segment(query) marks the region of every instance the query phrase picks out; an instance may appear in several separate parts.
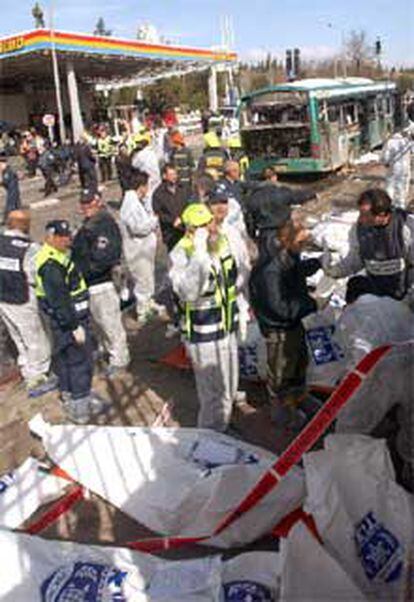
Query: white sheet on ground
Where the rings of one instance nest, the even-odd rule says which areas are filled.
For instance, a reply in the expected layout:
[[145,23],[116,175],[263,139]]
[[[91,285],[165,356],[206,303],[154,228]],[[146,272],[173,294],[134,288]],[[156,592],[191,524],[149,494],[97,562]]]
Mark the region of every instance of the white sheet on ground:
[[280,602],[304,601],[333,602],[337,601],[348,602],[362,602],[367,600],[362,593],[351,579],[334,559],[314,537],[302,522],[298,522],[291,530],[287,539],[281,541],[280,557],[281,567],[281,578],[282,588]]
[[192,602],[219,601],[221,586],[221,561],[219,556],[183,561],[165,561],[150,555],[131,551],[123,548],[90,546],[68,542],[52,541],[26,535],[0,530],[0,547],[2,551],[2,567],[0,583],[0,599],[4,602],[66,602],[70,601],[107,602]]
[[391,408],[395,405],[399,406],[398,418],[400,427],[397,442],[398,451],[407,462],[414,462],[413,430],[414,420],[414,397],[413,376],[414,354],[414,342],[395,346],[387,355],[386,354],[364,380],[363,384],[339,412],[335,428],[338,433],[357,433],[368,434],[376,427]]
[[[276,456],[262,449],[210,430],[183,428],[113,427],[94,426],[50,425],[38,417],[30,423],[31,430],[40,436],[47,451],[53,461],[83,485],[155,532],[163,535],[206,536],[236,507],[264,473],[276,460]],[[287,514],[302,504],[304,493],[303,470],[295,467],[264,499],[219,535],[209,540],[208,544],[226,547],[248,543],[265,534]],[[226,453],[226,462],[217,466],[217,455],[223,455],[223,445],[237,450],[234,463],[228,463],[233,452]],[[193,453],[201,445],[205,453],[212,452],[210,462],[204,456],[202,464]]]
[[279,599],[280,577],[279,554],[274,552],[254,552],[242,554],[224,562],[218,555],[197,559],[178,561],[164,560],[151,555],[112,546],[91,546],[69,542],[46,540],[33,536],[0,530],[0,545],[2,552],[2,578],[0,582],[0,599],[4,602],[87,602],[236,602],[254,600],[265,602],[275,602]]
[[304,509],[314,517],[319,532],[327,551],[332,555],[367,597],[372,600],[408,600],[414,583],[408,584],[409,575],[414,576],[412,561],[414,534],[412,496],[396,484],[391,460],[384,441],[361,435],[330,435],[324,440],[325,450],[305,454],[304,462],[308,495]]
[[337,331],[343,342],[343,347],[346,353],[346,370],[350,371],[367,354],[372,350],[385,344],[404,342],[414,338],[414,315],[404,302],[387,297],[380,297],[368,294],[360,297],[353,303],[345,308],[337,324]]
[[0,526],[12,529],[19,527],[24,522],[42,505],[51,501],[61,496],[68,485],[67,481],[39,470],[38,461],[30,457],[16,469],[0,476]]

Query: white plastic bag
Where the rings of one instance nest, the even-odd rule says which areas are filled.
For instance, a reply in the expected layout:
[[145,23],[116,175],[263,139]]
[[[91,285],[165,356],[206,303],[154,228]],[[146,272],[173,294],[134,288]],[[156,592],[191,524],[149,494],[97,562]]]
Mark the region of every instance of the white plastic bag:
[[346,373],[345,362],[345,355],[341,339],[337,331],[336,324],[336,317],[333,309],[329,305],[325,309],[309,315],[303,320],[306,336],[309,360],[306,379],[308,384],[315,384],[331,386],[335,385],[342,377]]
[[[189,537],[208,536],[229,513],[233,511],[251,489],[276,460],[276,456],[265,450],[210,430],[182,428],[114,427],[92,426],[50,425],[38,419],[30,423],[30,428],[40,436],[50,457],[74,479],[156,533]],[[248,543],[267,533],[287,514],[300,506],[304,496],[304,484],[303,471],[295,466],[286,477],[253,508],[242,516],[218,536],[208,540],[208,544],[225,547]],[[222,445],[233,447],[237,453],[233,454],[234,458],[243,458],[242,462],[206,465],[199,462],[191,453],[197,443],[206,451],[214,452],[213,460],[217,460],[217,451]]]
[[399,409],[398,415],[400,428],[397,440],[397,446],[400,454],[406,461],[414,463],[413,427],[414,411],[413,367],[414,363],[414,343],[408,343],[394,346],[387,355],[385,355],[364,380],[361,386],[340,411],[338,415],[335,428],[338,433],[357,433],[368,434],[374,429],[393,406],[398,405]]
[[333,602],[337,601],[352,602],[361,602],[367,600],[342,568],[328,553],[313,536],[303,522],[298,522],[291,530],[287,539],[281,541],[281,576],[282,588],[280,602],[304,601]]
[[29,457],[25,462],[16,469],[0,476],[0,526],[12,529],[19,527],[26,520],[42,505],[60,497],[68,485],[68,481],[48,474],[39,470],[39,463],[33,458]]
[[304,459],[308,495],[305,505],[305,511],[311,513],[315,520],[319,532],[328,552],[332,555],[367,597],[372,600],[408,600],[414,584],[409,585],[409,578],[413,579],[412,560],[414,536],[414,527],[412,511],[413,498],[395,482],[393,468],[385,442],[361,435],[329,435],[325,440],[325,450],[305,454]]
[[404,342],[414,338],[414,316],[407,306],[402,301],[398,301],[389,297],[380,297],[368,294],[360,297],[353,303],[345,308],[337,324],[337,330],[342,340],[346,354],[346,365],[347,371],[352,370],[361,359],[373,349],[385,344]]
[[357,221],[358,215],[358,211],[349,211],[336,214],[327,214],[323,216],[321,221],[312,229],[311,233],[314,243],[322,249],[327,248],[338,253],[342,257],[347,256],[349,249],[349,235],[353,224]]
[[129,550],[125,548],[90,546],[68,542],[51,541],[31,536],[0,530],[0,548],[2,552],[2,566],[0,584],[0,599],[4,602],[102,602],[193,602],[218,601],[221,591],[221,561],[218,556],[182,561],[165,561],[150,555]]
[[239,343],[238,353],[239,359],[239,367],[241,377],[252,380],[265,380],[267,371],[267,359],[266,342],[260,331],[258,324],[256,320],[251,320],[248,324],[247,339],[241,344]]

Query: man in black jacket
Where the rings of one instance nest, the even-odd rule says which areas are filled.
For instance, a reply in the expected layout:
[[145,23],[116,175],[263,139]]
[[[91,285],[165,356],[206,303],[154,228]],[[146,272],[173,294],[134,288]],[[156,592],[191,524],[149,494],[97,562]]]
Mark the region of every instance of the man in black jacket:
[[122,240],[119,228],[115,220],[106,209],[98,192],[93,190],[83,190],[80,201],[80,208],[85,218],[83,224],[75,236],[72,247],[72,256],[75,264],[83,274],[89,289],[91,314],[101,336],[103,344],[109,356],[109,364],[108,375],[113,376],[120,370],[126,367],[129,362],[129,354],[126,334],[121,318],[120,301],[112,279],[113,269],[120,264],[122,252]]
[[163,241],[169,253],[182,237],[185,230],[181,222],[181,216],[187,204],[187,191],[186,187],[182,187],[178,179],[177,169],[171,164],[166,164],[162,170],[162,183],[158,186],[154,192],[152,202],[154,211],[158,217]]
[[19,183],[17,175],[14,171],[8,164],[6,156],[0,156],[0,172],[1,184],[4,188],[6,192],[6,202],[3,221],[6,222],[8,214],[12,211],[20,209],[21,205]]
[[273,211],[277,212],[280,205],[285,205],[289,207],[301,204],[317,196],[314,192],[301,189],[297,190],[277,184],[277,173],[271,168],[265,169],[265,181],[258,184],[253,190],[245,206],[245,217],[247,229],[251,238],[256,240],[262,227],[266,228]]
[[80,184],[83,189],[97,189],[98,183],[96,169],[96,158],[93,153],[86,134],[82,136],[80,141],[75,145],[74,154],[78,167]]
[[314,259],[302,261],[299,254],[308,234],[302,227],[295,226],[291,220],[289,207],[283,204],[273,213],[267,229],[262,229],[258,243],[259,257],[250,277],[250,300],[258,321],[261,332],[266,339],[268,362],[268,377],[267,386],[271,401],[277,406],[283,405],[288,402],[293,389],[304,386],[307,361],[307,353],[304,329],[302,325],[302,319],[317,309],[315,300],[310,297],[307,290],[306,277],[312,275],[321,267],[319,261]]

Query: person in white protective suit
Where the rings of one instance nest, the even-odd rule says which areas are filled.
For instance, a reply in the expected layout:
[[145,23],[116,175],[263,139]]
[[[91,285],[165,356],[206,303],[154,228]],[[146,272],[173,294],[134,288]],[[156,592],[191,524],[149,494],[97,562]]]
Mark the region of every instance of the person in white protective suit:
[[413,148],[412,132],[413,128],[408,128],[408,130],[394,133],[387,141],[384,147],[382,155],[382,160],[388,171],[386,181],[386,190],[392,200],[394,208],[406,209],[409,202],[409,192],[411,173],[411,155]]
[[156,254],[158,219],[153,212],[151,200],[149,196],[148,174],[138,171],[131,179],[130,183],[131,189],[125,193],[120,212],[120,222],[123,234],[123,244],[125,261],[130,275],[134,283],[134,292],[137,302],[136,306],[138,321],[146,321],[157,307],[153,299],[155,290],[155,258]]
[[29,239],[30,223],[30,216],[28,212],[23,210],[16,210],[9,213],[7,221],[7,228],[4,233],[0,235],[0,317],[4,322],[10,335],[16,346],[18,354],[18,363],[30,397],[40,396],[57,387],[57,378],[53,375],[49,376],[51,360],[51,345],[42,320],[34,290],[35,274],[35,257],[40,247]]
[[218,190],[210,194],[206,203],[213,215],[214,221],[217,226],[227,237],[231,252],[236,262],[237,270],[237,289],[238,293],[237,300],[239,311],[239,337],[243,343],[247,336],[247,325],[250,319],[248,298],[249,298],[248,286],[251,269],[251,262],[248,248],[245,240],[237,225],[228,222],[228,218],[230,207],[230,200],[227,193]]
[[400,343],[414,339],[414,316],[406,304],[386,296],[380,297],[370,294],[364,278],[357,276],[350,281],[346,296],[347,305],[339,319],[336,328],[342,341],[346,356],[346,372],[351,371],[365,355],[376,348],[389,343]]
[[151,138],[150,133],[143,133],[134,136],[135,144],[135,150],[132,156],[131,163],[133,168],[138,170],[147,174],[149,178],[148,183],[148,196],[151,198],[154,191],[159,185],[161,182],[161,176],[158,156],[154,149],[150,146]]
[[229,426],[233,404],[237,397],[239,370],[237,335],[239,320],[239,312],[237,300],[237,268],[236,261],[231,251],[229,240],[216,223],[210,210],[205,204],[193,203],[186,208],[182,215],[182,221],[186,228],[186,233],[170,254],[171,265],[170,276],[174,291],[179,298],[181,314],[181,326],[188,353],[191,359],[195,376],[197,392],[200,406],[197,423],[198,428],[209,428],[219,431],[225,431]]

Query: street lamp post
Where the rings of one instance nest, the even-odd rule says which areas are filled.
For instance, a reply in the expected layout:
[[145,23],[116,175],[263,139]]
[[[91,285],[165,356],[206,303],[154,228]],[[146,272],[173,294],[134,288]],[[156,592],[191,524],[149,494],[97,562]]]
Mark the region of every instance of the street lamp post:
[[56,52],[54,24],[54,0],[50,0],[50,4],[49,15],[50,23],[51,51],[53,71],[58,117],[60,136],[61,142],[66,141],[66,133],[64,121],[62,98],[58,64]]

